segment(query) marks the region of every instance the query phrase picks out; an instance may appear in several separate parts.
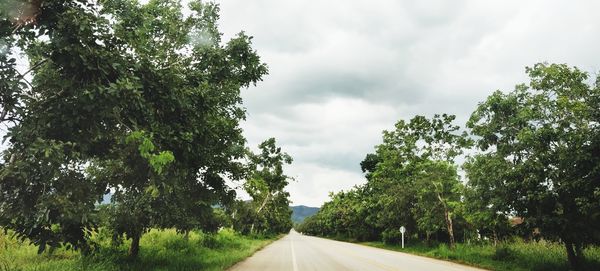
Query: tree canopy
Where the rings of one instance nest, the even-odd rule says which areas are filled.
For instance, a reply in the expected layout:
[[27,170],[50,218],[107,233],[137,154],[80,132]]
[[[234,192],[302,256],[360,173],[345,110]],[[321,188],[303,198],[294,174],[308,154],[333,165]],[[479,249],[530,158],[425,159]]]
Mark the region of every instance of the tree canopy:
[[[454,115],[434,115],[431,119],[421,116],[416,116],[409,121],[401,120],[396,123],[395,130],[383,132],[383,143],[377,146],[375,153],[367,155],[361,166],[367,177],[367,183],[352,190],[332,195],[331,202],[325,204],[316,217],[306,222],[302,229],[308,232],[313,231],[311,223],[318,224],[326,234],[339,234],[352,236],[360,239],[383,238],[385,242],[398,240],[400,226],[405,226],[410,233],[424,232],[428,240],[430,235],[439,231],[445,231],[452,245],[454,241],[453,217],[460,200],[461,185],[457,173],[457,166],[453,164],[453,158],[460,154],[470,143],[464,132],[459,131],[459,127],[453,124]],[[317,223],[317,219],[324,220]]]
[[565,243],[570,261],[576,266],[581,256],[581,246],[600,241],[600,159],[599,101],[600,87],[588,83],[588,74],[579,69],[557,64],[538,64],[526,70],[532,81],[528,85],[520,84],[510,93],[496,92],[478,106],[468,123],[474,135],[479,136],[478,148],[489,153],[478,159],[480,170],[493,170],[499,164],[503,171],[500,178],[493,178],[475,185],[491,185],[495,192],[490,200],[501,202],[517,215],[525,218],[525,223],[539,227],[544,236],[559,238]]
[[[242,32],[224,43],[217,28],[218,8],[215,4],[193,1],[189,4],[190,16],[183,16],[181,2],[152,0],[145,4],[127,0],[77,1],[15,1],[15,6],[1,9],[0,30],[4,54],[0,55],[2,122],[11,122],[7,136],[9,148],[4,152],[0,175],[0,225],[13,230],[22,238],[27,238],[44,250],[46,246],[59,246],[62,242],[85,248],[87,235],[98,223],[93,219],[97,204],[105,193],[113,193],[112,221],[116,236],[125,235],[133,240],[131,253],[135,255],[140,235],[150,227],[175,227],[183,230],[209,223],[214,204],[232,201],[235,194],[224,179],[238,180],[244,176],[244,167],[239,161],[244,155],[245,140],[238,123],[245,118],[245,111],[241,104],[240,89],[259,82],[268,69],[251,46],[251,37]],[[15,56],[19,51],[24,53],[31,69],[27,76],[18,72]]]
[[249,175],[243,186],[245,191],[250,195],[252,201],[246,202],[241,202],[231,211],[236,213],[234,220],[235,227],[242,232],[255,233],[282,233],[287,232],[291,229],[292,225],[291,215],[292,211],[289,206],[289,194],[285,189],[289,182],[292,178],[284,174],[284,165],[293,163],[290,155],[284,152],[276,144],[275,138],[270,138],[258,145],[260,153],[254,153],[247,149],[247,158],[249,161]]

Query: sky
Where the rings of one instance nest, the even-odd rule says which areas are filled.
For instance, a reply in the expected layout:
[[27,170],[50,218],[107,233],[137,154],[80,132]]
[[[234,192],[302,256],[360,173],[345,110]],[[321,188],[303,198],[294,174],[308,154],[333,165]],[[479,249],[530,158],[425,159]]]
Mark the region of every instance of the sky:
[[495,90],[511,91],[517,83],[527,82],[525,67],[539,62],[564,63],[596,74],[600,69],[600,16],[600,1],[560,1],[538,0],[527,1],[433,0],[406,1],[290,0],[217,0],[221,7],[220,28],[226,40],[242,30],[253,37],[254,47],[269,68],[269,74],[256,86],[243,91],[244,102],[248,115],[242,126],[249,145],[253,146],[270,137],[275,137],[279,145],[294,158],[294,163],[286,168],[286,172],[296,179],[287,187],[294,205],[319,206],[328,199],[328,193],[349,189],[366,181],[358,163],[381,142],[382,130],[390,130],[399,119],[409,119],[416,115],[430,116],[436,113],[454,114],[462,127],[477,105]]

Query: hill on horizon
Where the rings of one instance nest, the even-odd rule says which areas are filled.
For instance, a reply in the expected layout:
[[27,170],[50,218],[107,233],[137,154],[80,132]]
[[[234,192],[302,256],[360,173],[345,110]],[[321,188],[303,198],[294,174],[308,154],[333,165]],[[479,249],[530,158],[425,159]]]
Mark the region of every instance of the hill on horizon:
[[292,215],[292,219],[293,223],[300,223],[306,218],[313,215],[318,212],[320,208],[316,207],[311,207],[303,205],[300,205],[296,206],[290,206],[293,212]]

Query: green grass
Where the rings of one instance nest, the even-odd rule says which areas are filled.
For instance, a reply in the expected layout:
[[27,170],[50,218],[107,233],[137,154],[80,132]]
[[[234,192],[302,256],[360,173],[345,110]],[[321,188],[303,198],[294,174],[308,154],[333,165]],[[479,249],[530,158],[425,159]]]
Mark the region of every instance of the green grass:
[[[490,244],[477,245],[471,244],[458,244],[454,250],[450,250],[447,245],[443,244],[436,246],[427,246],[423,244],[407,244],[403,250],[399,245],[390,245],[379,242],[364,242],[360,244],[381,248],[398,251],[470,265],[492,270],[505,271],[522,271],[526,270],[541,271],[565,271],[570,269],[567,260],[566,252],[563,246],[559,243],[543,241],[537,242],[526,242],[519,240],[505,242],[494,246]],[[600,247],[591,247],[584,250],[586,259],[585,270],[600,270]]]
[[0,271],[4,271],[81,270],[116,270],[224,270],[236,263],[250,256],[255,252],[273,241],[277,237],[251,237],[240,235],[227,229],[213,235],[197,232],[191,232],[188,240],[173,230],[153,230],[143,236],[140,243],[140,255],[136,260],[126,257],[129,241],[115,247],[110,245],[108,234],[101,232],[93,238],[100,246],[96,253],[89,256],[82,256],[79,252],[62,249],[58,249],[52,252],[48,252],[38,255],[36,247],[18,241],[0,233]]

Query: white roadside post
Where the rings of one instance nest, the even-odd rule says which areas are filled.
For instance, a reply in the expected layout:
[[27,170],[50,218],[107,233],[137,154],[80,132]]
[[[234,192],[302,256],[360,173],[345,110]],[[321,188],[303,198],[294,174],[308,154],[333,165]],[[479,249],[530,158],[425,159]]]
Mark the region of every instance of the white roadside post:
[[402,248],[404,248],[404,234],[406,230],[406,229],[403,225],[402,227],[401,225],[400,230],[402,237]]

